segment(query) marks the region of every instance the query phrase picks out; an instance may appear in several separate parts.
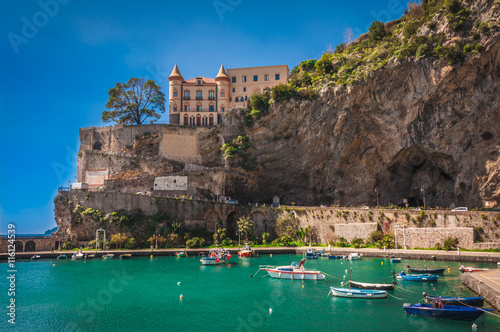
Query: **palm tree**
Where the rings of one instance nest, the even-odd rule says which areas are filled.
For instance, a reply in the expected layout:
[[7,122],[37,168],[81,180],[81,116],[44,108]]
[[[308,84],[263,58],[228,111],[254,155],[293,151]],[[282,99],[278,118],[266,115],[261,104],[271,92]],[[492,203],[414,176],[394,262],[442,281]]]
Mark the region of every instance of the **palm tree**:
[[253,223],[251,219],[246,217],[241,217],[237,222],[237,229],[240,234],[244,236],[246,241],[248,241],[248,236],[252,234],[253,234]]

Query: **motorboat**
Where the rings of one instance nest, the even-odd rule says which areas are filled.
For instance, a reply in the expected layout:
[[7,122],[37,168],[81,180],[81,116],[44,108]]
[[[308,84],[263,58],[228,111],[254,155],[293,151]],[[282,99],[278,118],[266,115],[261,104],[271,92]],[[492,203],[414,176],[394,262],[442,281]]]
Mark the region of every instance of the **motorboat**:
[[445,268],[413,268],[408,265],[407,267],[409,272],[413,273],[422,274],[444,274],[444,272]]
[[362,256],[363,255],[361,255],[358,253],[351,253],[348,255],[348,259],[351,260],[360,260]]
[[41,258],[41,256],[39,255],[33,255],[31,258],[31,260],[37,260]]
[[328,259],[346,259],[347,257],[348,256],[340,255],[328,255]]
[[231,254],[226,250],[222,248],[216,248],[210,250],[208,256],[203,256],[200,260],[203,266],[204,265],[217,265],[224,264],[231,258]]
[[294,261],[288,266],[261,266],[260,270],[263,270],[267,272],[271,278],[279,279],[300,280],[325,280],[325,275],[321,271],[313,270],[307,270],[304,268],[305,258],[303,258],[298,265]]
[[58,261],[60,259],[67,259],[67,255],[65,254],[61,254],[57,257]]
[[81,249],[78,252],[73,254],[71,258],[73,260],[79,260],[84,258],[85,257]]
[[124,253],[126,254],[122,254],[118,257],[120,257],[120,259],[129,259],[132,255],[128,253]]
[[491,269],[485,268],[480,268],[468,267],[464,267],[463,265],[458,269],[462,272],[477,272],[488,271]]
[[116,256],[113,254],[105,254],[107,255],[103,255],[102,258],[105,259],[105,260],[114,258]]
[[391,258],[390,261],[392,263],[400,263],[402,259],[400,258]]
[[412,315],[419,316],[446,319],[469,321],[474,321],[479,317],[485,312],[489,311],[493,311],[493,309],[488,309],[464,306],[456,306],[452,305],[436,304],[418,303],[413,305],[408,303],[403,304],[403,308],[408,315]]
[[[400,271],[402,272],[395,278],[400,279],[402,279],[408,281],[428,282],[433,281],[438,281],[438,277],[437,275],[425,274],[409,274],[407,275],[404,271]],[[393,275],[395,275],[394,272]]]
[[241,257],[252,257],[254,253],[254,252],[251,248],[249,244],[246,244],[242,249],[238,251],[238,256]]
[[361,289],[382,290],[394,290],[395,285],[395,281],[394,283],[387,284],[375,283],[366,283],[362,282],[350,281],[350,286],[354,288]]
[[482,307],[484,303],[484,297],[453,297],[437,296],[429,295],[425,292],[423,292],[424,299],[426,303],[430,303],[441,302],[445,305],[468,306],[478,307]]
[[358,289],[356,288],[346,288],[330,287],[332,292],[333,296],[337,297],[352,298],[377,299],[387,298],[387,291],[383,290]]
[[316,259],[320,257],[324,252],[322,251],[318,251],[311,247],[309,247],[306,253],[306,258],[311,259]]
[[176,252],[176,257],[178,258],[182,257],[186,257],[188,256],[186,251],[185,250],[181,250],[183,251]]

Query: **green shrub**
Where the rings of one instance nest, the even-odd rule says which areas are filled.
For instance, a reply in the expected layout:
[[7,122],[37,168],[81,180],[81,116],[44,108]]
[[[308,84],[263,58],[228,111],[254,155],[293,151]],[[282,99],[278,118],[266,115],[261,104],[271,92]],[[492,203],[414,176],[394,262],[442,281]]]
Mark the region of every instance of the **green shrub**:
[[276,102],[281,102],[288,101],[293,98],[297,97],[298,93],[297,89],[287,84],[280,84],[272,88],[272,92],[271,93],[272,99]]
[[64,242],[62,245],[62,249],[66,250],[70,250],[74,248],[72,244],[71,245],[71,241],[67,240],[69,241]]
[[[223,247],[224,246],[230,246],[234,244],[233,240],[232,240],[229,238],[224,238],[221,243]],[[187,243],[186,244],[187,246]]]
[[420,25],[418,22],[414,21],[413,21],[409,23],[404,27],[404,29],[403,34],[405,38],[409,39],[416,34],[420,27]]
[[335,70],[334,66],[332,62],[333,56],[333,54],[328,53],[324,53],[321,58],[321,59],[314,64],[317,74],[322,75],[332,74]]
[[450,237],[445,240],[443,245],[443,249],[446,250],[456,249],[457,246],[459,242],[457,238],[452,238]]
[[345,238],[342,237],[341,236],[337,242],[335,242],[335,246],[338,247],[347,247],[349,244]]
[[359,238],[354,239],[351,243],[351,245],[355,247],[356,248],[361,248],[364,244],[364,243],[363,239]]
[[[186,243],[186,247],[189,248],[199,248],[203,246],[205,240],[202,238],[197,237],[193,237],[193,238],[187,240]],[[226,246],[228,244],[224,244],[225,240],[231,240],[227,238],[222,241],[222,244]]]
[[389,249],[394,248],[395,246],[394,240],[394,236],[391,234],[385,234],[382,240],[376,242],[376,244],[377,248],[381,249],[381,248],[385,247]]
[[369,39],[376,42],[382,40],[387,34],[385,27],[383,22],[375,21],[373,21],[369,29]]

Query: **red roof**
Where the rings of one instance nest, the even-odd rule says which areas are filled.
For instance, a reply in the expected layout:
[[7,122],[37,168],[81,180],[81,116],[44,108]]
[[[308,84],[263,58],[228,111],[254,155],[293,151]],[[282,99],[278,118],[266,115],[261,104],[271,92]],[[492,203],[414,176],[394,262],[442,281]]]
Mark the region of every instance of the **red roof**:
[[[216,83],[215,79],[203,77],[200,78],[202,79],[204,83]],[[187,80],[182,83],[191,83],[195,84],[198,78],[193,78],[188,80]]]

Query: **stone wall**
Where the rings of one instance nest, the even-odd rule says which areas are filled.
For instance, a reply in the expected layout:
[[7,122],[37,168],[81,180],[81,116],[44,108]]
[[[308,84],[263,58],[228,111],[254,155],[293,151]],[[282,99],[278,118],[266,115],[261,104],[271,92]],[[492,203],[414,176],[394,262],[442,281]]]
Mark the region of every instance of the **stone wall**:
[[[15,242],[16,252],[41,251],[49,251],[56,246],[55,245],[56,237],[47,236],[43,238],[35,237],[17,237]],[[10,244],[7,237],[0,237],[0,253],[4,253],[8,252],[9,244]]]
[[398,245],[403,246],[405,239],[407,248],[429,248],[433,247],[438,243],[442,245],[447,238],[457,238],[459,242],[457,247],[472,249],[475,247],[474,240],[474,229],[472,228],[460,227],[454,228],[406,228],[404,229],[399,227],[395,229],[395,235],[398,240]]
[[345,238],[347,241],[352,242],[353,240],[358,238],[365,239],[369,238],[370,234],[378,229],[378,223],[353,223],[351,224],[336,224],[334,227],[335,233],[337,236]]

